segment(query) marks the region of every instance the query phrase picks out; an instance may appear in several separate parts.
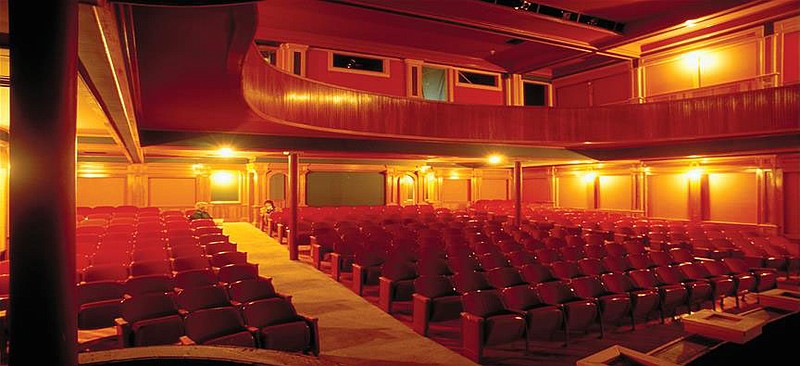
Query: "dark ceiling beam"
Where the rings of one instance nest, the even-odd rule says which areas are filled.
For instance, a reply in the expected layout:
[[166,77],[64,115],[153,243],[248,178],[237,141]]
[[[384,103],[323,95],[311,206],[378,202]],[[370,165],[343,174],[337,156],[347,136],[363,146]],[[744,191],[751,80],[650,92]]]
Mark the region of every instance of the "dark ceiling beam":
[[140,146],[135,113],[132,100],[121,42],[113,9],[110,5],[100,7],[85,4],[81,4],[79,14],[79,61],[82,66],[80,74],[103,109],[111,125],[109,130],[131,163],[139,163],[143,161],[143,153]]

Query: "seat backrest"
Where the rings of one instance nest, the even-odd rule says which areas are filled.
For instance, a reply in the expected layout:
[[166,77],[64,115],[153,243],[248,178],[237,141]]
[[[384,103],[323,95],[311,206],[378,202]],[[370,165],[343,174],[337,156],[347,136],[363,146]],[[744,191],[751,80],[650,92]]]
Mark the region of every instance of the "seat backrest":
[[178,272],[201,269],[210,269],[211,265],[207,257],[203,255],[191,255],[179,257],[174,258],[172,265],[174,270]]
[[237,309],[232,307],[219,307],[221,308],[203,309],[188,314],[185,320],[185,328],[187,336],[199,344],[205,343],[206,341],[226,335],[246,330],[244,323]]
[[679,263],[682,262],[690,262],[694,261],[694,258],[690,251],[684,248],[673,248],[668,251],[670,255],[674,261]]
[[414,288],[416,293],[429,298],[433,298],[456,295],[457,293],[451,280],[447,277],[443,275],[422,275],[414,280]]
[[605,286],[610,292],[621,293],[625,293],[634,290],[635,286],[630,277],[627,276],[621,273],[607,273],[600,276],[601,280]]
[[551,263],[550,267],[552,272],[554,276],[560,279],[569,279],[577,277],[581,275],[581,271],[576,262],[559,261]]
[[628,262],[630,263],[633,268],[638,269],[645,269],[650,268],[655,266],[655,264],[650,257],[650,256],[644,253],[637,253],[633,254],[629,254],[627,257]]
[[119,281],[123,281],[127,279],[129,275],[128,267],[118,263],[116,264],[111,264],[91,265],[84,270],[83,279],[85,282],[106,281],[112,280]]
[[659,286],[660,282],[656,277],[654,271],[646,268],[641,270],[637,270],[631,271],[627,274],[637,287],[644,288],[654,288]]
[[180,308],[190,312],[202,309],[217,307],[230,306],[229,298],[225,289],[219,286],[206,286],[204,287],[199,287],[183,289],[177,295],[177,303]]
[[462,297],[463,311],[484,318],[501,313],[505,311],[505,307],[497,294],[493,292],[481,291],[474,291],[463,294]]
[[276,297],[277,295],[273,285],[271,279],[257,278],[259,279],[247,279],[234,282],[229,285],[228,292],[231,300],[244,303],[261,299]]
[[606,245],[605,243],[605,248],[606,252],[609,257],[621,257],[627,255],[628,253],[624,246],[620,244],[616,243],[607,243]]
[[732,258],[726,258],[722,259],[723,263],[729,268],[731,272],[736,273],[745,273],[749,272],[749,267],[743,259],[739,258],[735,258],[731,257]]
[[526,284],[520,274],[515,268],[509,267],[500,267],[487,272],[486,274],[488,282],[494,287],[500,289],[519,285]]
[[649,252],[649,256],[656,266],[667,266],[675,263],[675,261],[668,252],[658,251]]
[[534,263],[523,266],[521,269],[521,275],[525,281],[531,284],[536,284],[556,280],[551,271],[548,267],[540,263]]
[[560,304],[573,297],[572,289],[565,284],[564,282],[549,282],[541,283],[536,286],[536,290],[541,300],[545,303],[553,305]]
[[682,279],[684,276],[679,269],[675,266],[660,266],[654,268],[655,273],[657,278],[661,283],[668,284],[680,284]]
[[194,270],[180,271],[175,274],[175,286],[182,289],[215,285],[218,282],[217,277],[211,269],[196,269]]
[[83,304],[100,301],[115,299],[122,299],[124,291],[121,283],[116,281],[96,281],[94,282],[84,282],[77,285],[78,304]]
[[137,276],[159,274],[171,274],[172,268],[170,262],[166,260],[149,260],[151,261],[132,262],[130,266],[130,272],[132,276]]
[[483,270],[488,271],[497,268],[505,267],[509,267],[510,265],[507,259],[502,253],[498,252],[499,253],[489,253],[481,255],[477,258]]
[[597,258],[584,258],[577,261],[577,263],[583,275],[599,275],[607,272],[608,271],[603,265],[601,260]]
[[456,273],[453,277],[453,282],[457,292],[463,294],[476,291],[492,289],[493,288],[485,276],[483,272],[472,271],[468,272],[462,272]]
[[452,273],[445,258],[426,256],[421,256],[417,263],[417,269],[420,276],[431,275],[431,276],[440,275],[451,275]]
[[244,320],[247,325],[259,328],[298,320],[298,316],[295,307],[289,302],[280,298],[271,298],[256,301],[245,304],[242,309]]
[[693,279],[701,279],[711,277],[711,274],[706,270],[704,266],[699,263],[683,263],[678,265],[678,269],[683,273],[686,278]]
[[577,295],[583,297],[596,297],[601,295],[606,292],[602,282],[596,277],[580,277],[572,280],[570,284],[574,290]]
[[173,291],[174,285],[174,281],[172,277],[163,274],[161,275],[149,275],[132,277],[125,281],[124,288],[124,292],[132,296],[136,296],[149,293],[161,293]]
[[603,264],[608,270],[618,272],[623,272],[634,269],[634,268],[625,256],[608,256],[602,259]]
[[130,323],[134,323],[144,319],[150,319],[172,315],[177,315],[178,311],[173,301],[172,297],[165,293],[151,293],[147,294],[142,294],[122,300],[122,317]]
[[390,260],[385,263],[381,273],[383,277],[396,281],[413,279],[417,277],[417,271],[414,263],[402,260]]
[[540,305],[542,302],[534,288],[530,286],[516,286],[503,289],[501,294],[503,302],[507,308],[515,310],[527,310]]
[[246,263],[244,264],[231,264],[224,266],[219,269],[218,276],[219,281],[223,283],[232,283],[240,280],[249,279],[258,279],[258,267],[256,264]]
[[213,253],[211,260],[211,265],[215,267],[222,267],[229,264],[247,264],[247,253],[243,252],[235,251],[222,251],[224,252]]
[[702,261],[701,264],[710,275],[717,276],[723,276],[731,273],[732,272],[723,262],[719,261]]
[[600,259],[604,258],[607,254],[607,253],[604,246],[602,245],[591,245],[591,244],[584,247],[584,251],[587,257],[590,258],[595,258]]

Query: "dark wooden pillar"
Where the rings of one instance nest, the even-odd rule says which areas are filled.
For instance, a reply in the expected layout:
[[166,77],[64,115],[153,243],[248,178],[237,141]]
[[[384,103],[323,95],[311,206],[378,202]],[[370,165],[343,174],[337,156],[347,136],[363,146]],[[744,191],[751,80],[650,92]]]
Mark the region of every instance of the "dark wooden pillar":
[[514,226],[519,227],[522,222],[522,170],[520,161],[515,161],[513,171],[514,188],[515,210],[515,215]]
[[77,365],[77,330],[75,248],[75,229],[76,102],[78,23],[78,2],[73,0],[59,0],[37,5],[26,1],[11,1],[10,6],[11,99],[10,170],[10,254],[11,260],[9,321],[10,365]]
[[289,256],[290,260],[299,260],[298,245],[297,241],[298,237],[297,233],[299,194],[299,180],[298,153],[290,153],[288,156],[288,179],[289,191],[288,200],[289,198],[288,206],[290,215],[289,220],[289,231],[288,240]]

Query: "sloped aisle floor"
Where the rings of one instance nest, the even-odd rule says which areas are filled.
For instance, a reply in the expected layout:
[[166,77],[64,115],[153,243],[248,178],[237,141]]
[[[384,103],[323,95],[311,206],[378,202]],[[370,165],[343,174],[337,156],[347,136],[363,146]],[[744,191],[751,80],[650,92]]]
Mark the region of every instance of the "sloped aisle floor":
[[453,365],[476,365],[470,360],[430,339],[421,336],[399,321],[323,273],[303,262],[289,260],[287,248],[249,223],[234,223],[223,224],[224,233],[230,236],[229,240],[238,244],[238,250],[247,252],[249,262],[259,264],[259,273],[263,276],[273,277],[274,286],[278,292],[292,295],[294,303],[299,313],[319,318],[321,345],[321,359],[340,363],[344,365]]

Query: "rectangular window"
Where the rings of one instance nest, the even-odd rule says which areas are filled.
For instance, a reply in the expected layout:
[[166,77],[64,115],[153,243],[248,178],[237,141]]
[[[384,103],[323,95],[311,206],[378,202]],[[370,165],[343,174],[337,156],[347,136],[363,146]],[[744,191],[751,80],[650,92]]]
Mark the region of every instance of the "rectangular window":
[[533,83],[527,82],[523,82],[523,88],[524,106],[547,106],[547,94],[548,86],[544,84]]
[[476,72],[461,70],[457,70],[456,85],[463,86],[481,88],[486,88],[496,90],[500,89],[499,78],[499,74]]
[[261,50],[261,54],[264,59],[268,62],[273,65],[276,65],[277,59],[277,52],[274,50]]
[[447,71],[446,69],[423,66],[422,69],[422,86],[423,98],[427,100],[448,101],[447,92]]
[[302,53],[300,52],[293,52],[293,74],[302,76]]
[[332,57],[333,61],[332,62],[333,67],[354,70],[382,73],[384,72],[384,60],[360,56],[341,54],[334,53]]

